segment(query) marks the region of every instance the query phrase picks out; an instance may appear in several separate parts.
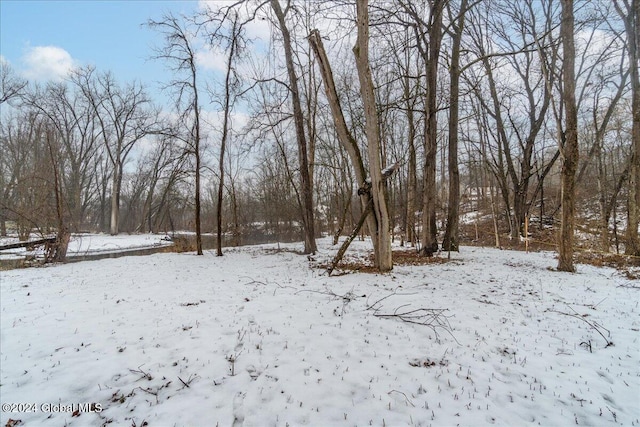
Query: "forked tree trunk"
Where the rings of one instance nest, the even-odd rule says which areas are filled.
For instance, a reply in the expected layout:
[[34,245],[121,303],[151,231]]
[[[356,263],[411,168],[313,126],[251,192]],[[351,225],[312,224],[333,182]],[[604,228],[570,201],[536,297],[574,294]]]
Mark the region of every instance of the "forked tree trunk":
[[[321,37],[318,30],[313,30],[309,37],[309,41],[316,57],[316,60],[320,69],[325,88],[325,92],[327,97],[333,118],[339,142],[348,154],[355,172],[357,183],[362,188],[365,186],[366,174],[360,150],[356,141],[351,134],[347,126],[336,89],[331,67],[324,48]],[[377,228],[377,218],[373,215],[367,215],[366,220],[367,229],[372,238],[375,254],[378,250],[378,241],[374,238]],[[363,211],[370,202],[372,197],[370,192],[365,192],[359,191],[360,200]]]
[[442,36],[442,19],[444,4],[444,0],[434,0],[431,9],[431,24],[429,28],[429,51],[426,72],[427,86],[426,90],[425,125],[425,161],[423,179],[423,205],[421,239],[422,243],[421,254],[430,256],[438,250],[436,216],[436,179],[437,147],[437,74]]
[[357,41],[353,50],[355,55],[365,119],[365,131],[367,139],[367,148],[369,159],[369,168],[371,184],[371,192],[373,200],[373,211],[377,221],[377,229],[372,238],[377,241],[378,249],[375,254],[375,266],[381,271],[390,271],[393,267],[390,232],[390,220],[386,185],[382,175],[381,149],[379,127],[374,89],[369,62],[369,29],[368,0],[356,0],[357,20]]
[[450,84],[449,144],[448,151],[448,163],[449,187],[447,217],[447,221],[443,243],[443,250],[452,251],[459,251],[459,215],[460,193],[460,178],[458,164],[458,137],[459,107],[460,52],[462,33],[464,26],[464,19],[467,7],[467,0],[462,0],[460,7],[460,13],[457,25],[454,28],[454,33],[451,57],[450,72],[451,79]]

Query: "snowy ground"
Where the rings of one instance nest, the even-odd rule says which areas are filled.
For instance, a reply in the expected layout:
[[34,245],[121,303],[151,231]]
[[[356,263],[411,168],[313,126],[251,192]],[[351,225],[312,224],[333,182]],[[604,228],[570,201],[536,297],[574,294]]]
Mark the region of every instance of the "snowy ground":
[[[577,275],[552,271],[557,262],[552,253],[528,253],[466,247],[449,262],[422,266],[396,266],[390,275],[356,273],[330,277],[311,265],[329,258],[337,249],[320,240],[321,253],[315,262],[289,251],[274,251],[275,245],[229,249],[221,259],[208,252],[200,258],[192,254],[160,254],[0,272],[1,309],[0,374],[1,426],[18,419],[26,426],[148,425],[153,426],[402,426],[497,425],[590,426],[640,425],[640,284],[624,278],[614,270],[580,265]],[[423,308],[443,310],[452,332],[380,316]],[[369,245],[356,242],[362,252]]]

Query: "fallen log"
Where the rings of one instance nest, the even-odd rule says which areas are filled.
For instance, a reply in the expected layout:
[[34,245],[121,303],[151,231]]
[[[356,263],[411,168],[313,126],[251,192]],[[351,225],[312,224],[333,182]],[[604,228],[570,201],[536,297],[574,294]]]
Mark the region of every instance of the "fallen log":
[[0,245],[0,251],[4,250],[21,248],[23,247],[27,248],[40,246],[48,244],[55,243],[56,241],[56,237],[52,237],[48,238],[41,239],[15,243],[4,245]]

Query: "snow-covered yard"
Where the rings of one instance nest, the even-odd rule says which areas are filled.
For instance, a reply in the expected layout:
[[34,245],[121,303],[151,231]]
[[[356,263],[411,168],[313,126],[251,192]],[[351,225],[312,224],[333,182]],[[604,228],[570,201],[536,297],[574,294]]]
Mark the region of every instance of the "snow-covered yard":
[[[67,255],[70,258],[80,256],[102,254],[165,246],[172,244],[168,236],[160,234],[122,234],[114,236],[103,234],[87,234],[72,234],[69,243]],[[42,256],[44,252],[44,247],[40,246],[30,251],[23,247],[0,251],[0,260],[5,259],[21,258],[27,255],[36,256]],[[19,242],[17,237],[0,237],[0,246],[7,245]],[[40,240],[39,235],[29,240]]]
[[[271,245],[229,249],[221,259],[210,252],[201,257],[190,254],[160,254],[0,272],[1,310],[1,424],[17,419],[27,426],[147,425],[152,426],[375,426],[523,425],[568,426],[640,425],[640,285],[611,269],[580,265],[576,274],[554,272],[554,253],[528,253],[465,247],[448,262],[419,266],[396,266],[390,275],[357,273],[328,277],[313,264],[329,259],[336,249],[321,239],[321,253],[314,261]],[[382,315],[408,312],[419,309],[447,309],[415,312],[448,322],[452,333]],[[368,244],[357,242],[350,254],[362,255]],[[299,250],[299,244],[280,247]]]

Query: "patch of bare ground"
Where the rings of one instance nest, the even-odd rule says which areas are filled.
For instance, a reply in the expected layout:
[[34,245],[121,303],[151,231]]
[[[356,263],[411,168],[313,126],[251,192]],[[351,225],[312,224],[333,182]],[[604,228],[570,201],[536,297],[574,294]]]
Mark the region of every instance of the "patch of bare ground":
[[[393,250],[393,263],[397,266],[425,265],[434,264],[442,264],[455,261],[444,256],[435,255],[429,257],[421,255],[415,250]],[[340,275],[336,271],[350,272],[379,273],[378,269],[374,267],[374,256],[372,252],[366,258],[352,259],[343,259],[337,266],[335,275]],[[318,265],[319,268],[326,269],[330,266],[327,262]]]
[[[630,280],[640,279],[640,257],[636,257],[620,254],[600,252],[594,249],[592,240],[588,239],[576,242],[575,254],[577,263],[592,265],[598,267],[610,267],[618,270]],[[529,228],[529,238],[528,247],[523,240],[509,239],[507,230],[500,230],[499,239],[499,248],[523,251],[528,250],[532,252],[543,251],[557,251],[557,230],[552,227],[534,225]],[[463,224],[460,229],[461,235],[461,244],[471,246],[496,247],[496,240],[492,222],[485,221],[477,224]],[[587,227],[582,226],[583,230],[591,230]]]
[[636,257],[628,255],[608,253],[584,251],[576,253],[576,260],[578,263],[587,264],[599,267],[609,267],[617,269],[625,275],[628,279],[633,280],[640,279],[640,257]]

